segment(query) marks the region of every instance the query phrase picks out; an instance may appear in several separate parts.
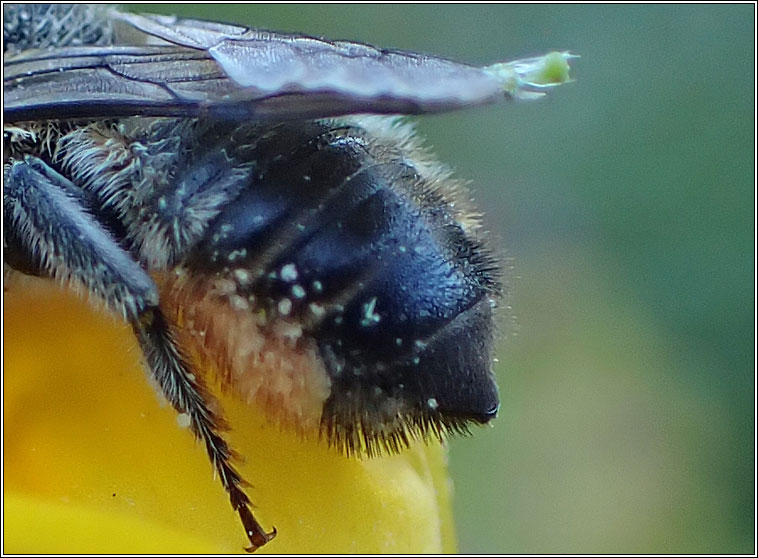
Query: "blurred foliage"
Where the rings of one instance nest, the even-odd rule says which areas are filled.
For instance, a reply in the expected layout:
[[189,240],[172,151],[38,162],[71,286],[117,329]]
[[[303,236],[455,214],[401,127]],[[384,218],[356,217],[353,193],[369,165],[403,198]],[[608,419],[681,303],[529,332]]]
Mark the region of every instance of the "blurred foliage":
[[574,64],[575,83],[560,88],[543,101],[487,107],[420,119],[419,128],[441,157],[469,179],[509,267],[510,310],[504,320],[499,372],[503,406],[494,427],[452,444],[451,468],[456,482],[455,507],[463,552],[642,552],[749,553],[754,551],[754,167],[755,100],[754,4],[733,5],[237,5],[152,6],[144,10],[172,12],[436,53],[480,65],[565,48],[583,57]]

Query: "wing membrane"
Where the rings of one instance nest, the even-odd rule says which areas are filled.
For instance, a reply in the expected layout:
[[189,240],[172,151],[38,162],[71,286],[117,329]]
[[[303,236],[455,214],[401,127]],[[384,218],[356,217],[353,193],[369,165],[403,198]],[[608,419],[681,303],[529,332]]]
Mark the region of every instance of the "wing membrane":
[[379,49],[359,43],[326,40],[201,21],[113,12],[112,16],[126,26],[145,45],[86,46],[22,52],[4,58],[4,112],[7,121],[59,118],[92,118],[134,115],[173,116],[198,116],[208,114],[224,118],[290,119],[325,117],[358,112],[415,114],[442,111],[492,101],[503,96],[501,82],[484,69],[415,53]]

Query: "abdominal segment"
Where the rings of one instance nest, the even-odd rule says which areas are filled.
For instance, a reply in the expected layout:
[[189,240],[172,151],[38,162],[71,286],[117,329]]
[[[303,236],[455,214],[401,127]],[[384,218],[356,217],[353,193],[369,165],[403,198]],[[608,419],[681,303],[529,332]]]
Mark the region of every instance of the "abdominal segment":
[[197,361],[197,371],[213,371],[224,388],[247,402],[263,409],[269,419],[305,434],[316,432],[320,423],[323,406],[330,393],[331,383],[314,341],[303,334],[303,329],[297,322],[270,315],[256,304],[254,297],[239,295],[236,284],[232,279],[192,277],[186,269],[179,268],[160,277],[158,281],[164,311],[174,323],[179,344]]

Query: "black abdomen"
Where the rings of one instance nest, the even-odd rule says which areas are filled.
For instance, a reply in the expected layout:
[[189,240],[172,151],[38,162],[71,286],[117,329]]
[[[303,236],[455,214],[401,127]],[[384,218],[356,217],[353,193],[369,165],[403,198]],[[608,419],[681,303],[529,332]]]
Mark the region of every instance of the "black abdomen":
[[325,406],[321,422],[330,437],[351,449],[361,439],[395,444],[408,426],[436,432],[464,429],[468,421],[485,422],[494,416],[499,402],[492,374],[493,308],[500,294],[496,263],[482,245],[477,226],[467,226],[455,206],[461,195],[446,190],[445,178],[438,181],[413,160],[413,152],[387,146],[356,122],[321,122],[285,124],[263,130],[238,128],[233,133],[236,153],[251,165],[249,184],[215,218],[190,258],[197,273],[243,274],[250,279],[241,287],[270,315],[297,319],[317,344],[332,382],[332,393]]

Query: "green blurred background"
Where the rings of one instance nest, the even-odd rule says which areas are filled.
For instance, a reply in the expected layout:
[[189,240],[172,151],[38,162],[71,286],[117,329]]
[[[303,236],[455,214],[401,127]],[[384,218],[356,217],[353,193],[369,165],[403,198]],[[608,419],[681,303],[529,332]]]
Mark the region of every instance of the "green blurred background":
[[510,309],[504,318],[498,370],[503,405],[495,425],[450,445],[460,551],[478,553],[754,553],[754,149],[754,5],[736,5],[244,5],[140,6],[133,9],[176,13],[423,51],[481,65],[565,48],[583,56],[573,65],[576,82],[559,88],[542,101],[498,105],[418,119],[419,129],[440,156],[473,182],[473,190],[509,266]]

